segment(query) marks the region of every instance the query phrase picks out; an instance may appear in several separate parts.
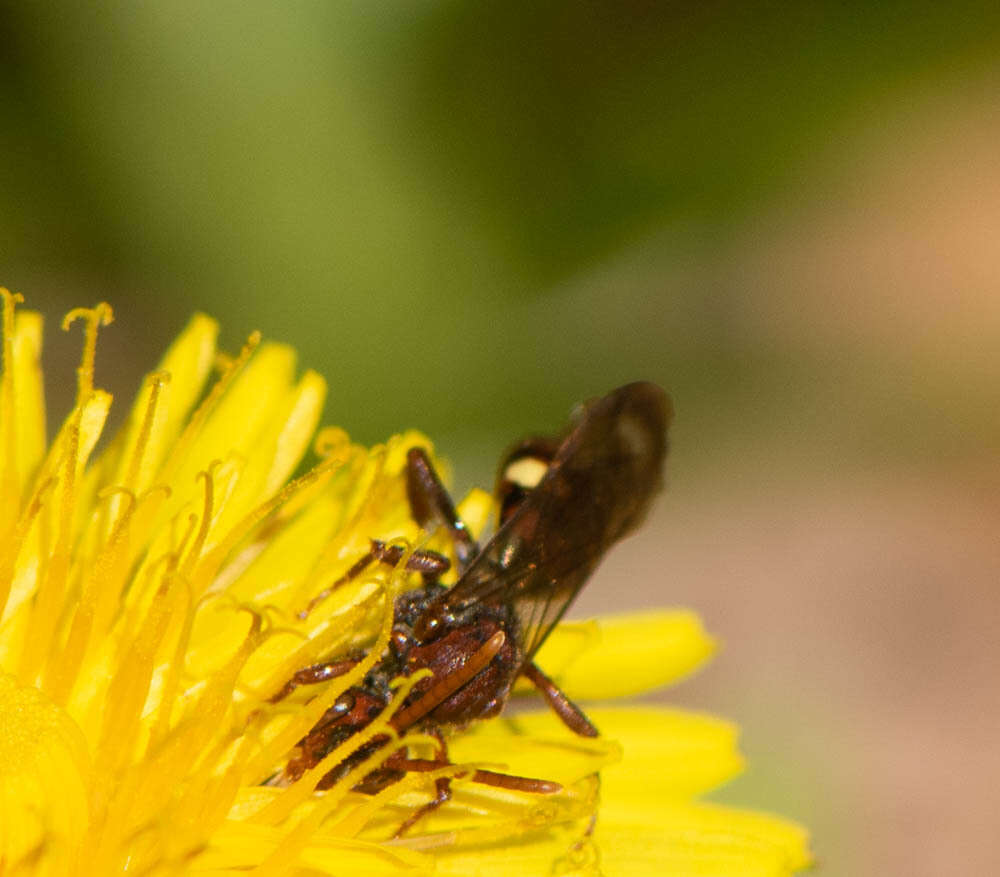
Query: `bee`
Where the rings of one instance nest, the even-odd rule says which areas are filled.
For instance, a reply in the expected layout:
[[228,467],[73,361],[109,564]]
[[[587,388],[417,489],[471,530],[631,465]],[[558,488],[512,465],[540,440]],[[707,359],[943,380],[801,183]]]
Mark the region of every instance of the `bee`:
[[[450,763],[443,731],[500,714],[519,676],[527,677],[570,730],[585,737],[598,736],[594,724],[533,661],[536,653],[609,548],[641,523],[662,483],[671,408],[668,397],[657,385],[643,382],[629,384],[579,406],[568,428],[558,437],[529,437],[512,446],[501,460],[495,493],[500,520],[494,535],[481,546],[472,537],[423,449],[409,449],[406,468],[407,495],[414,520],[425,530],[445,526],[453,542],[458,578],[451,588],[438,582],[451,563],[441,553],[414,550],[406,559],[406,568],[423,574],[424,585],[396,597],[390,644],[362,682],[345,691],[301,741],[277,781],[290,783],[383,712],[392,699],[391,680],[426,669],[431,672],[416,683],[389,723],[399,733],[418,728],[438,742],[435,759],[410,758],[405,748],[393,754],[356,784],[355,790],[373,795],[411,772],[436,770]],[[278,701],[300,685],[317,683],[344,674],[366,656],[361,652],[299,670],[271,700]],[[402,547],[373,540],[371,550],[354,564],[343,577],[312,599],[303,616],[335,589],[376,563],[399,564],[406,555]],[[559,783],[475,769],[472,782],[542,794],[559,791]],[[384,734],[369,741],[324,776],[317,788],[328,788],[389,742]],[[450,797],[450,777],[436,779],[436,797],[402,823],[397,838]]]

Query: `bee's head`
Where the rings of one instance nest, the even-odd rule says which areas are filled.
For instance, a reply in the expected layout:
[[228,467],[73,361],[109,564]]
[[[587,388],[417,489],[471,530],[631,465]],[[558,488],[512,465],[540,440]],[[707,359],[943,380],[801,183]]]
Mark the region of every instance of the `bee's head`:
[[534,437],[521,441],[507,452],[502,459],[499,468],[495,492],[499,507],[499,525],[502,526],[518,509],[548,472],[550,464],[559,446],[559,440],[554,438]]

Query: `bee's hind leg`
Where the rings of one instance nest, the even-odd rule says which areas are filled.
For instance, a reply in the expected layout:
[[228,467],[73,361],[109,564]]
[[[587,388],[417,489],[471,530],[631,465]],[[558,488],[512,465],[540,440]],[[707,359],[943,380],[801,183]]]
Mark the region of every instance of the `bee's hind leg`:
[[538,667],[534,662],[528,662],[521,673],[537,687],[553,710],[569,729],[582,736],[589,737],[599,737],[599,731],[577,705],[547,676]]

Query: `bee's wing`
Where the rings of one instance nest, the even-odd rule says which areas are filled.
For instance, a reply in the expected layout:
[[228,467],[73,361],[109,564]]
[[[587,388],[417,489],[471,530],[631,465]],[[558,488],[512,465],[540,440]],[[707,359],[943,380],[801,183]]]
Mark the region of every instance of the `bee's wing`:
[[610,546],[640,523],[661,483],[666,449],[666,431],[671,412],[668,398],[660,388],[647,382],[627,385],[583,406],[541,481],[511,518],[499,529],[455,585],[440,598],[440,610],[458,613],[478,603],[509,604],[513,609],[519,624],[518,639],[524,662],[530,660]]

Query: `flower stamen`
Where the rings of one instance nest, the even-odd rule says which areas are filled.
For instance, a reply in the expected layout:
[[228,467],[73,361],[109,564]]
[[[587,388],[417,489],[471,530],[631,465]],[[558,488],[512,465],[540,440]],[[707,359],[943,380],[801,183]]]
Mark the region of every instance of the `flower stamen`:
[[77,405],[82,406],[94,390],[93,384],[98,327],[112,324],[114,318],[111,306],[105,302],[101,302],[92,308],[76,308],[67,313],[62,322],[62,329],[66,332],[77,319],[85,322],[83,351],[80,365],[77,370],[78,380]]

